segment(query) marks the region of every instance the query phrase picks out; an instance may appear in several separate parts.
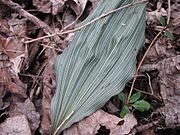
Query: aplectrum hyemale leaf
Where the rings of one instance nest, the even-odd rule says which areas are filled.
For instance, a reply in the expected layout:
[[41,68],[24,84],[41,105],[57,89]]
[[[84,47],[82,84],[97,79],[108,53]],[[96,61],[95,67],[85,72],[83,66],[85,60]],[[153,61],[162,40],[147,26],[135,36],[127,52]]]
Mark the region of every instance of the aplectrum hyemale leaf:
[[[51,104],[52,128],[53,134],[60,132],[74,123],[80,121],[85,117],[90,115],[100,108],[113,96],[122,91],[125,85],[134,75],[136,64],[136,57],[140,48],[144,45],[145,19],[145,3],[141,3],[139,4],[135,4],[103,18],[75,33],[75,36],[69,47],[60,55],[57,58],[55,62],[55,69],[57,84],[57,88]],[[107,12],[127,4],[137,1],[138,0],[102,0],[95,10],[93,12],[81,25],[82,25]]]

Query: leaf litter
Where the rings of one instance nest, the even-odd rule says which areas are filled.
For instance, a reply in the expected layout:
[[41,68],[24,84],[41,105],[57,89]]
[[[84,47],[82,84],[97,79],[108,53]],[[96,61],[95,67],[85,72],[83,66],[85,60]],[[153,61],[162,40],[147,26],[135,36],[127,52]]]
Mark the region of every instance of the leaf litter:
[[[72,0],[52,0],[42,1],[38,0],[22,1],[18,3],[24,11],[22,13],[28,13],[37,18],[34,20],[25,15],[23,15],[8,4],[11,0],[4,1],[0,1],[0,12],[1,16],[0,21],[0,73],[1,73],[0,80],[0,132],[6,134],[15,134],[15,130],[18,134],[35,134],[38,132],[42,134],[51,134],[50,107],[51,99],[55,91],[56,82],[52,65],[57,54],[63,52],[55,50],[56,49],[64,50],[72,39],[73,33],[66,34],[61,36],[56,36],[50,39],[41,40],[34,43],[24,44],[24,40],[37,38],[50,33],[59,32],[64,28],[73,28],[80,20],[85,15],[84,12],[91,11],[100,0]],[[152,82],[157,85],[153,86],[155,95],[163,102],[159,107],[151,106],[154,108],[153,112],[162,112],[167,117],[155,117],[159,119],[165,120],[166,127],[173,127],[175,129],[180,123],[180,109],[178,105],[180,103],[179,96],[180,83],[179,52],[180,44],[179,35],[180,21],[179,16],[180,12],[179,7],[179,2],[175,0],[171,1],[171,11],[170,26],[166,29],[171,32],[174,37],[169,39],[162,35],[158,38],[146,57],[146,59],[142,67],[144,71],[149,72],[152,78]],[[75,135],[86,133],[94,134],[98,132],[101,126],[105,126],[111,133],[118,134],[119,128],[117,124],[121,119],[115,116],[119,111],[120,103],[116,101],[114,96],[110,103],[115,105],[118,108],[108,113],[113,113],[113,115],[100,110],[80,122],[75,124],[64,132],[64,134],[73,134],[73,132],[78,133]],[[167,20],[168,14],[168,3],[164,1],[160,0],[155,3],[150,0],[147,10],[147,29],[151,29],[150,33],[146,33],[147,36],[145,48],[151,42],[159,30],[160,26],[160,18],[163,17]],[[131,117],[127,116],[127,120],[133,120],[132,125],[128,125],[125,131],[128,134],[134,126],[138,129],[142,124],[136,114],[137,119],[130,113]],[[145,88],[150,89],[146,86],[138,85],[141,81],[137,81],[137,88],[145,90]],[[29,98],[33,83],[35,84],[34,91],[31,101]],[[155,78],[151,72],[158,71],[158,74]],[[148,130],[148,126],[139,131]],[[152,96],[148,98],[150,101],[155,98]],[[151,127],[161,128],[151,124]],[[41,64],[45,61],[48,61],[47,64]],[[14,123],[21,125],[22,126],[15,126]],[[107,110],[112,110],[110,105]],[[44,23],[35,23],[35,21],[42,22]],[[125,121],[120,128],[125,125]],[[153,123],[150,119],[148,122]]]

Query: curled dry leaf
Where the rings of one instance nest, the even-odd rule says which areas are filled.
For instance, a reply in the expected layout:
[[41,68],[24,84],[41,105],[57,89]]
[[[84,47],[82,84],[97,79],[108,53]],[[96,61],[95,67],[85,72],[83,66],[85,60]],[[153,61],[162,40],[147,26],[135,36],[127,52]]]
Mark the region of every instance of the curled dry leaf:
[[29,98],[25,100],[26,101],[22,103],[20,102],[14,103],[14,106],[12,107],[10,111],[10,115],[13,115],[19,113],[24,114],[27,118],[29,122],[31,130],[34,132],[39,126],[40,120],[40,116],[38,112],[37,113],[33,103],[31,102]]
[[[121,135],[128,134],[131,130],[137,123],[137,121],[133,115],[133,114],[128,113],[124,119],[122,119],[118,117],[107,113],[102,110],[99,110],[95,112],[95,113],[81,121],[73,125],[69,128],[64,131],[64,135],[95,135],[100,127],[100,125],[104,126],[108,129],[110,130],[110,135]],[[124,121],[123,123],[119,125],[122,121]]]
[[16,116],[5,119],[7,120],[1,124],[0,125],[0,134],[3,135],[31,135],[31,131],[29,126],[28,121],[25,116],[26,115],[18,115]]

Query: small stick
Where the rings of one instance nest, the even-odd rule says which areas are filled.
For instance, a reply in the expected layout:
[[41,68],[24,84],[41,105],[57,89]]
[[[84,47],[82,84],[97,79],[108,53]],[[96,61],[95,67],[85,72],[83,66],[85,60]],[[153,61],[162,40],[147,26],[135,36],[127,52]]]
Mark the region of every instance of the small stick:
[[167,21],[167,25],[168,25],[170,21],[171,11],[171,5],[170,0],[168,0],[168,10]]
[[149,84],[149,86],[151,91],[151,95],[153,95],[154,94],[153,89],[151,83],[151,79],[149,74],[147,72],[146,74],[148,77],[149,82],[148,80]]

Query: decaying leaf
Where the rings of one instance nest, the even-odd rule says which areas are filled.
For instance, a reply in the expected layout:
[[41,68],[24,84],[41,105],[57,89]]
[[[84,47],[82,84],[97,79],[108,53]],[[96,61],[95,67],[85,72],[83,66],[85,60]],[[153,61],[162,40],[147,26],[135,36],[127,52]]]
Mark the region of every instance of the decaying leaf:
[[31,135],[31,131],[29,126],[28,121],[25,116],[26,115],[16,115],[18,116],[11,117],[6,119],[6,121],[0,124],[0,134],[3,135]]
[[180,60],[180,55],[178,55],[176,56],[164,59],[160,61],[155,64],[147,64],[142,67],[144,69],[147,71],[155,70],[155,69],[159,71],[159,82],[161,93],[162,96],[165,104],[165,107],[159,111],[165,113],[166,118],[166,122],[167,126],[174,127],[180,125],[180,105],[179,107],[180,101],[180,64],[179,66]]
[[0,75],[1,86],[2,86],[0,90],[1,90],[1,93],[4,93],[5,91],[9,91],[13,94],[16,94],[20,96],[25,97],[27,96],[26,93],[24,84],[15,76],[9,71],[5,68],[1,68],[0,70],[1,76]]
[[[67,128],[72,125],[72,124],[81,120],[85,117],[93,113],[102,106],[113,96],[119,93],[124,87],[127,82],[132,78],[135,71],[136,63],[136,57],[139,50],[143,45],[144,41],[145,21],[145,3],[142,3],[125,8],[120,11],[110,15],[96,22],[76,33],[74,38],[69,48],[68,48],[59,56],[57,58],[55,62],[55,68],[57,80],[57,89],[55,95],[52,100],[52,113],[52,124],[53,134],[54,134]],[[101,15],[102,14],[124,5],[133,2],[132,0],[115,0],[112,2],[108,0],[102,0],[94,11],[82,24],[84,24]]]
[[70,7],[73,9],[77,16],[81,15],[84,10],[85,6],[86,6],[87,0],[68,0],[70,1],[66,0],[48,0],[44,1],[40,0],[33,0],[33,5],[37,7],[39,11],[41,11],[45,13],[52,13],[53,15],[57,15],[58,13],[63,11],[64,7],[66,6],[66,2],[68,2]]
[[[102,110],[99,110],[95,112],[95,113],[81,121],[73,125],[69,128],[64,131],[63,134],[66,135],[95,135],[100,127],[100,125],[105,127],[110,130],[110,135],[123,135],[128,134],[131,130],[137,123],[137,121],[133,115],[133,114],[130,113],[126,115],[124,119],[122,119],[118,117],[107,113]],[[123,124],[121,125],[119,125],[119,121],[120,122],[123,121]]]
[[69,4],[72,9],[73,9],[77,16],[81,16],[81,15],[83,12],[85,8],[87,1],[88,0],[70,0],[69,3],[71,4]]
[[35,130],[39,127],[40,121],[40,116],[38,112],[36,110],[33,103],[31,102],[29,98],[27,99],[23,102],[24,103],[18,102],[13,104],[13,108],[10,111],[10,115],[12,115],[12,116],[16,114],[20,113],[26,116],[26,117],[29,122],[30,127],[33,132],[35,132]]
[[146,61],[151,62],[155,62],[163,59],[166,58],[172,57],[176,55],[175,52],[175,47],[166,39],[162,37],[161,39],[160,37],[149,51],[146,57]]

